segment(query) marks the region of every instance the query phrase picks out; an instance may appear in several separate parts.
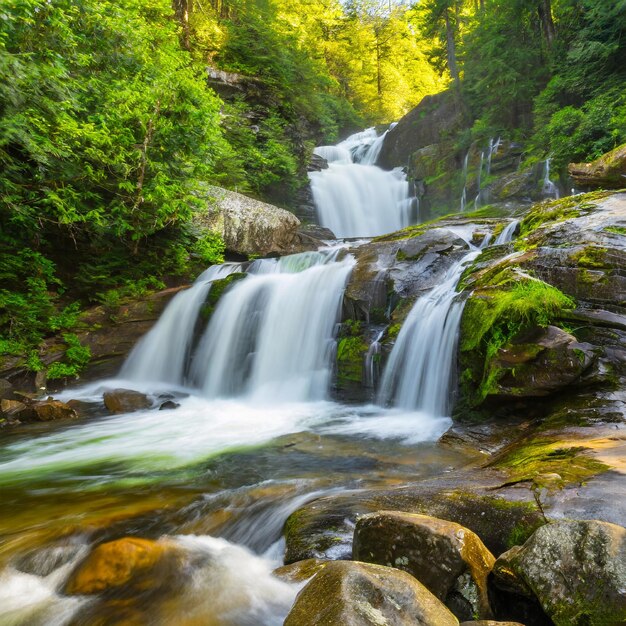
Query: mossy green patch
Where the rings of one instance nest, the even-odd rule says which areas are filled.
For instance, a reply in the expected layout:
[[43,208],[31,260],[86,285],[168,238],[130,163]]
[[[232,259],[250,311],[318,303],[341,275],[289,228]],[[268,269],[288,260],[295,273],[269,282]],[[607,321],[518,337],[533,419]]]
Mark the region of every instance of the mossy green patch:
[[598,246],[588,246],[572,255],[572,260],[580,267],[594,269],[606,267],[605,256],[607,252],[606,248]]
[[511,480],[516,481],[535,481],[538,487],[542,487],[542,477],[551,474],[560,476],[559,486],[564,486],[571,483],[581,483],[598,474],[610,470],[609,466],[592,457],[587,449],[581,446],[572,446],[558,440],[547,440],[542,438],[529,441],[518,447],[496,461],[493,466],[508,472]]
[[610,226],[603,229],[607,232],[608,232],[620,235],[626,236],[626,227]]
[[361,382],[363,371],[364,356],[368,349],[368,345],[360,336],[349,336],[339,340],[337,348],[337,375],[339,383],[347,381]]
[[200,311],[200,315],[202,319],[207,320],[212,316],[219,301],[231,284],[237,281],[244,279],[247,275],[246,273],[234,273],[222,279],[215,280],[212,284],[206,300]]

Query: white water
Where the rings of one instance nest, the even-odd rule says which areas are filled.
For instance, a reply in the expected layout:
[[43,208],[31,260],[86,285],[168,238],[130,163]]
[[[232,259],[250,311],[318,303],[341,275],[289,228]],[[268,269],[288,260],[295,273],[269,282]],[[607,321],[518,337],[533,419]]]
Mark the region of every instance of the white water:
[[322,146],[315,149],[316,153],[326,159],[330,165],[327,169],[309,174],[313,197],[321,225],[329,228],[339,237],[369,237],[396,231],[417,220],[416,204],[410,193],[410,186],[400,167],[388,172],[374,165],[382,147],[384,136],[378,137],[372,128],[352,136],[335,146]]
[[177,385],[184,385],[198,317],[202,306],[205,302],[214,280],[224,278],[233,273],[241,271],[241,264],[224,264],[211,267],[200,275],[191,288],[181,292],[170,302],[154,327],[137,343],[124,364],[120,376],[136,382],[162,382]]
[[549,158],[545,160],[544,169],[544,176],[542,188],[542,195],[546,198],[550,198],[559,199],[560,194],[557,186],[551,181],[550,176],[550,163],[551,159]]
[[463,183],[463,187],[461,197],[460,211],[463,212],[465,211],[467,200],[467,178],[468,166],[470,151],[468,150],[464,158],[462,172]]
[[223,296],[198,347],[190,373],[191,379],[208,398],[236,396],[247,396],[259,402],[322,400],[328,390],[334,346],[334,335],[346,282],[354,264],[353,258],[348,256],[342,261],[335,260],[339,251],[306,253],[277,260],[265,260],[254,265],[248,277],[237,284]]
[[484,151],[481,153],[477,179],[477,194],[475,198],[474,205],[474,209],[479,209],[481,202],[481,197],[482,189],[481,191],[482,181],[482,174],[484,158]]
[[519,224],[519,220],[512,220],[500,233],[495,241],[494,245],[503,245],[511,241],[515,232]]

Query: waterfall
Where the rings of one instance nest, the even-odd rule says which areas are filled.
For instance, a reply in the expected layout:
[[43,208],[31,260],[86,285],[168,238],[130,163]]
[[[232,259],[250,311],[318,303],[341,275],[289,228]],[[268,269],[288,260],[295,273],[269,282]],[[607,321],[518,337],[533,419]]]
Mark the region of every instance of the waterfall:
[[330,381],[335,329],[338,319],[345,285],[354,263],[352,256],[338,261],[339,250],[298,254],[277,260],[257,261],[249,270],[247,278],[237,283],[222,297],[198,346],[190,372],[191,380],[210,398],[244,395],[261,402],[318,400],[325,397]]
[[512,239],[515,232],[519,224],[519,220],[512,220],[501,232],[498,236],[494,244],[495,245],[503,245],[509,243]]
[[463,165],[462,174],[463,184],[463,188],[461,196],[461,202],[460,211],[463,212],[465,211],[467,199],[467,178],[468,164],[470,152],[468,149],[464,158]]
[[156,324],[135,346],[122,367],[120,376],[126,379],[139,382],[164,382],[180,385],[184,384],[198,318],[202,306],[206,300],[213,281],[226,277],[231,274],[242,270],[242,264],[229,263],[210,267],[198,277],[192,287],[177,294],[168,305]]
[[377,357],[379,357],[381,348],[381,340],[384,334],[384,331],[380,331],[374,341],[371,343],[365,356],[365,385],[370,388],[375,388],[378,372],[378,361]]
[[492,157],[497,153],[501,144],[501,138],[499,137],[494,143],[493,138],[490,138],[489,143],[487,163],[486,170],[487,175],[489,176],[491,172]]
[[544,176],[542,188],[542,195],[546,198],[550,198],[559,199],[560,196],[558,188],[550,179],[550,163],[551,159],[547,158],[545,161],[544,170]]
[[335,146],[320,146],[315,149],[315,153],[327,160],[330,167],[322,171],[309,173],[313,198],[321,225],[329,228],[339,237],[375,236],[398,230],[417,220],[414,200],[411,196],[409,184],[401,168],[386,171],[374,165],[382,147],[384,136],[378,137],[374,128],[353,135]]
[[474,208],[477,209],[480,207],[481,197],[482,173],[484,157],[484,152],[485,151],[481,152],[479,169],[478,170],[477,187],[478,191],[474,203]]

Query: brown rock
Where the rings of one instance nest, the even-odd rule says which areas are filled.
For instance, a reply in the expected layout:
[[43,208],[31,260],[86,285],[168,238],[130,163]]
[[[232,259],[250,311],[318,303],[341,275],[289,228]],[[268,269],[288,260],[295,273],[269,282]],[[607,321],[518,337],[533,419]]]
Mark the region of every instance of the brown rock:
[[5,418],[13,420],[27,420],[25,421],[36,419],[36,415],[32,407],[24,403],[17,400],[2,399],[0,402],[0,412]]
[[103,395],[104,404],[109,411],[114,414],[135,412],[139,410],[146,409],[151,407],[151,403],[145,394],[133,390],[121,389],[105,392]]
[[626,187],[626,144],[623,144],[592,162],[588,163],[570,163],[568,166],[568,171],[578,187],[589,188],[594,188],[617,189]]
[[356,524],[353,547],[353,557],[358,560],[376,563],[401,569],[411,574],[454,611],[457,616],[469,618],[473,615],[489,619],[492,615],[487,595],[487,577],[493,566],[495,559],[476,534],[461,525],[429,516],[392,511],[382,511],[361,517]]
[[154,586],[155,570],[158,565],[162,565],[168,556],[172,556],[172,548],[167,543],[132,537],[128,537],[98,545],[77,568],[71,573],[65,588],[65,594],[95,594],[132,583],[134,587],[150,589]]
[[0,379],[0,400],[7,399],[13,399],[14,386],[8,380],[4,379]]
[[458,626],[458,621],[444,605],[420,583],[405,572],[392,568],[350,561],[334,561],[327,564],[304,588],[298,595],[292,609],[284,622],[285,626],[369,626]]
[[56,400],[49,399],[47,400],[33,403],[32,408],[36,415],[36,419],[43,421],[51,421],[59,419],[75,419],[79,417],[75,409],[63,402]]
[[288,582],[303,582],[311,578],[330,562],[326,560],[312,558],[301,561],[280,567],[274,570],[273,574],[278,577]]

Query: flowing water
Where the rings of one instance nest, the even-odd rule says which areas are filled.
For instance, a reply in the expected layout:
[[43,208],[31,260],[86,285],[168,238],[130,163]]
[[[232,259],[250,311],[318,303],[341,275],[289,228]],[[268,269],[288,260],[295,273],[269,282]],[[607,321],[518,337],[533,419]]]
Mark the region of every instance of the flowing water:
[[313,197],[320,223],[334,232],[337,237],[370,237],[395,231],[417,221],[417,203],[410,191],[410,186],[403,171],[399,168],[387,172],[374,164],[382,147],[384,136],[378,137],[374,128],[351,136],[336,146],[320,146],[314,152],[328,161],[328,169],[309,174]]
[[[400,333],[382,377],[379,405],[346,405],[328,400],[344,289],[355,262],[345,245],[288,257],[212,267],[172,300],[156,325],[134,349],[117,377],[60,393],[59,399],[74,399],[97,415],[73,423],[32,425],[5,435],[0,443],[0,624],[23,626],[125,624],[245,626],[282,624],[301,585],[278,578],[272,571],[283,562],[282,528],[289,515],[307,502],[323,495],[401,484],[436,475],[467,462],[467,457],[434,445],[448,426],[458,326],[463,304],[455,289],[463,269],[480,251],[469,244],[470,234],[456,232],[468,242],[468,254],[450,269],[444,282],[417,301]],[[101,595],[68,594],[67,581],[72,571],[97,544],[131,535],[154,540],[158,549],[176,556],[172,566],[135,587],[120,587]],[[368,131],[336,147],[319,150],[353,168],[373,168],[378,138]],[[102,402],[103,391],[125,387],[146,393],[154,408],[121,415],[107,415]],[[378,364],[381,334],[368,351],[367,371],[372,385]],[[207,297],[228,277],[231,282],[213,309],[207,311]],[[507,243],[517,224],[511,221],[496,243]],[[174,400],[178,407],[157,410],[165,399]],[[393,186],[396,174],[386,172],[384,185]]]

